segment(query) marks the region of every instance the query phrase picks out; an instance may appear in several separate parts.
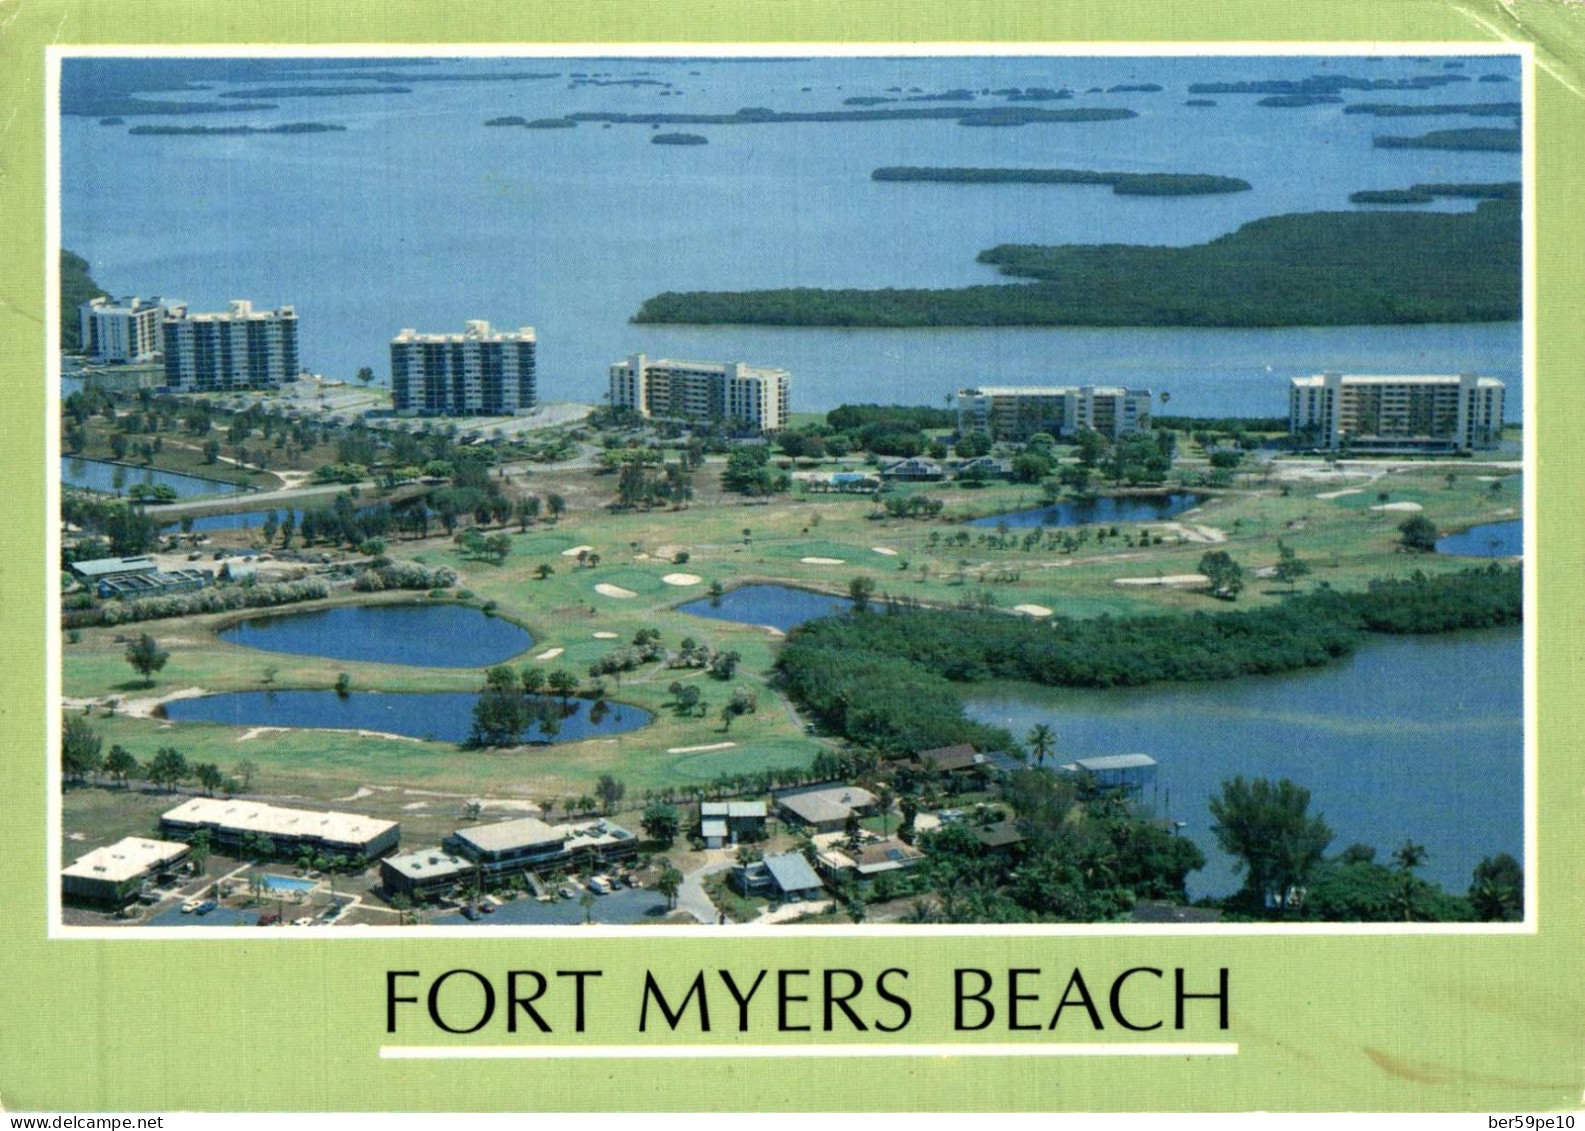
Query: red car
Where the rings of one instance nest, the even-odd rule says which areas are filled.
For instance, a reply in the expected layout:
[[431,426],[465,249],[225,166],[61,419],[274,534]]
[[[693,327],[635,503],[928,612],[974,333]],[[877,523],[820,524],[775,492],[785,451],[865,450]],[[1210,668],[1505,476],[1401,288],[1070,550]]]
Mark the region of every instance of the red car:
[[280,919],[279,913],[264,913],[258,918],[257,925],[263,927],[275,925],[279,923]]

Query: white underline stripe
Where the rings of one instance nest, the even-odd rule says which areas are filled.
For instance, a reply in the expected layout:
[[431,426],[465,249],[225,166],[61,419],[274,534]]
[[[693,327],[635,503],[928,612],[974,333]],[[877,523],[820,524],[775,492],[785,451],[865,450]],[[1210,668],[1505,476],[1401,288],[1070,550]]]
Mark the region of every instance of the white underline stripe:
[[1060,1042],[1056,1043],[896,1044],[678,1045],[607,1045],[413,1046],[381,1045],[380,1059],[699,1059],[722,1058],[920,1057],[1124,1057],[1233,1056],[1240,1052],[1237,1043],[1143,1042],[1091,1043]]

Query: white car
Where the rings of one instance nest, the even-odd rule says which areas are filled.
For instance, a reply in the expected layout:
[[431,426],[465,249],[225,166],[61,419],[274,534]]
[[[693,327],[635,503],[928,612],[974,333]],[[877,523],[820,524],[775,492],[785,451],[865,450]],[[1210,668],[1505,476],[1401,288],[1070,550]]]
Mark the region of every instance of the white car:
[[195,898],[187,900],[183,903],[180,910],[182,914],[192,914],[200,905],[202,900]]
[[306,927],[313,925],[313,919],[310,917],[301,917],[294,920],[291,925],[295,927]]

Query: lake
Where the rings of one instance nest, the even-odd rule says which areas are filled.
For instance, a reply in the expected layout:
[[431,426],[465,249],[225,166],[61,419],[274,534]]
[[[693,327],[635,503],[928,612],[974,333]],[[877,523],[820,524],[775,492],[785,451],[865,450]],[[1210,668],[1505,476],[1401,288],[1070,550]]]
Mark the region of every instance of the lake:
[[[194,516],[191,529],[196,532],[238,529],[257,529],[263,526],[268,509],[223,513]],[[284,522],[288,515],[293,517],[294,522],[300,519],[302,512],[283,507],[275,510],[278,522]],[[179,518],[162,526],[162,531],[181,530],[181,522]]]
[[456,604],[394,604],[390,605],[354,606],[253,617],[218,633],[227,642],[269,651],[352,661],[455,668],[483,667],[512,659],[533,646],[533,636],[513,622],[488,615],[475,608]]
[[1183,493],[1164,495],[1102,496],[1088,502],[1061,502],[1045,507],[1014,511],[971,520],[965,525],[996,528],[1004,524],[1012,528],[1053,527],[1067,527],[1084,525],[1160,521],[1172,518],[1203,502],[1203,496]]
[[851,600],[792,587],[772,584],[746,584],[724,593],[716,603],[709,596],[677,606],[679,611],[706,618],[775,628],[787,632],[808,620],[829,616],[851,608]]
[[[282,690],[237,692],[168,701],[165,705],[167,718],[176,722],[202,721],[238,727],[265,726],[369,731],[460,744],[469,736],[476,693],[390,693],[353,691],[342,697],[333,691]],[[599,719],[591,718],[591,701],[574,698],[568,701],[566,713],[552,730],[537,724],[529,729],[527,742],[562,743],[629,732],[650,723],[652,715],[642,708],[610,701]],[[543,698],[538,701],[550,712],[560,711],[560,700]]]
[[126,495],[134,484],[143,483],[171,487],[180,498],[235,493],[244,489],[234,484],[176,473],[63,455],[59,460],[62,485],[109,493],[115,492],[115,476],[119,469],[124,478],[120,493]]
[[1523,555],[1523,521],[1516,519],[1494,523],[1479,524],[1462,531],[1438,537],[1435,546],[1437,553],[1458,556],[1501,558]]
[[[548,81],[413,82],[410,95],[280,99],[278,109],[211,117],[229,124],[334,123],[346,132],[238,137],[139,137],[90,117],[65,117],[61,130],[62,238],[110,292],[182,296],[197,310],[221,310],[232,297],[298,308],[302,364],[340,380],[367,364],[386,380],[389,339],[402,327],[459,332],[467,318],[538,329],[541,397],[599,404],[611,363],[632,353],[787,367],[794,411],[825,410],[849,400],[936,404],[962,384],[1126,383],[1171,392],[1170,412],[1194,415],[1284,415],[1288,376],[1317,372],[1407,373],[1481,371],[1509,381],[1508,413],[1519,418],[1522,334],[1518,323],[1255,330],[1086,328],[868,330],[630,325],[643,299],[668,290],[822,287],[954,286],[1007,281],[975,255],[998,244],[1126,243],[1178,245],[1207,241],[1265,215],[1352,207],[1349,192],[1429,182],[1518,180],[1519,154],[1372,148],[1372,135],[1468,125],[1460,118],[1382,120],[1327,104],[1295,110],[1259,107],[1257,95],[1217,95],[1215,107],[1185,107],[1190,82],[1304,77],[1321,71],[1387,78],[1442,73],[1441,59],[947,57],[778,61],[663,59],[447,59],[447,72],[561,71]],[[703,147],[653,146],[643,125],[537,130],[484,127],[492,116],[550,117],[575,112],[732,112],[750,105],[782,110],[842,110],[845,98],[1015,87],[1071,87],[1076,97],[1046,106],[1129,108],[1133,120],[970,129],[945,120],[684,127],[709,138]],[[1245,178],[1251,191],[1199,197],[1116,196],[1107,187],[873,182],[874,168],[896,164],[1198,172]],[[1435,102],[1513,100],[1520,85],[1467,83],[1427,90],[1347,93],[1347,101]],[[572,85],[573,70],[670,83],[668,87]],[[1469,73],[1520,74],[1515,56],[1469,59]],[[214,82],[205,90],[156,97],[210,99],[248,84]],[[70,60],[65,69],[125,67],[119,60]],[[415,154],[424,170],[465,170],[465,176],[413,175]],[[1108,87],[1151,82],[1165,90],[1105,92]],[[981,92],[970,106],[1007,106],[1003,97]],[[1432,209],[1468,209],[1472,202],[1442,199]]]
[[1504,851],[1523,861],[1523,752],[1522,633],[1515,629],[1437,637],[1374,637],[1350,659],[1328,667],[1289,675],[1111,691],[1082,691],[1019,685],[991,690],[969,689],[968,708],[975,719],[1006,728],[1021,739],[1035,723],[1048,723],[1057,735],[1054,761],[1122,753],[1144,753],[1158,761],[1156,794],[1143,799],[1158,813],[1179,821],[1208,858],[1208,866],[1188,879],[1192,895],[1228,894],[1240,886],[1230,858],[1221,852],[1210,829],[1209,798],[1232,776],[1289,778],[1311,790],[1311,813],[1322,814],[1335,833],[1330,855],[1357,841],[1373,846],[1381,863],[1407,838],[1427,846],[1423,875],[1462,895],[1480,858]]

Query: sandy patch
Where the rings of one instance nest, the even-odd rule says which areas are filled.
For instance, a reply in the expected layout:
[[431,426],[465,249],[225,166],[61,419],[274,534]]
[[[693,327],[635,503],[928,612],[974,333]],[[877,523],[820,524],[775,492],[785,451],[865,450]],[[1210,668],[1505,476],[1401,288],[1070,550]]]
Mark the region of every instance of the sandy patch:
[[674,572],[663,576],[662,581],[668,585],[679,586],[689,586],[699,584],[702,580],[701,576],[683,572]]
[[361,737],[413,742],[421,742],[425,740],[414,736],[368,730],[359,729],[354,732]]
[[898,556],[898,551],[892,548],[883,547],[872,547],[872,552],[886,556]]
[[1314,496],[1318,499],[1329,500],[1351,495],[1359,494],[1364,492],[1364,488],[1345,488],[1321,493]]
[[1053,610],[1047,607],[1036,604],[1021,604],[1014,606],[1014,611],[1036,617],[1048,617],[1053,614]]
[[522,799],[481,799],[479,803],[484,810],[497,810],[527,813],[538,813],[542,811],[542,807],[530,800]]
[[786,632],[774,626],[758,626],[763,628],[770,636],[777,637],[785,637]]
[[67,839],[73,841],[82,841],[86,840],[86,834],[79,832],[67,833]]
[[607,583],[599,583],[594,586],[596,592],[607,597],[619,599],[628,599],[637,597],[637,592]]
[[613,632],[597,631],[592,634],[595,639],[607,640],[619,638],[619,634]]
[[1156,577],[1120,578],[1114,579],[1114,584],[1122,586],[1160,586],[1205,585],[1210,580],[1202,574],[1189,574],[1167,575]]
[[1401,501],[1371,506],[1369,510],[1381,512],[1418,512],[1423,510],[1422,505],[1411,501]]
[[546,650],[533,659],[543,661],[552,660],[563,654],[565,648],[559,647],[555,647]]
[[561,556],[575,558],[581,553],[585,553],[592,552],[594,548],[588,545],[581,545],[569,548],[561,552]]
[[666,749],[668,754],[679,754],[712,751],[731,748],[737,746],[735,742],[728,741],[709,744],[671,748]]
[[268,734],[285,732],[289,728],[268,726],[256,726],[249,729],[239,736],[236,741],[243,742]]
[[807,556],[800,559],[801,563],[808,564],[831,565],[845,564],[845,559],[816,556]]
[[374,794],[375,790],[367,786],[361,786],[353,794],[343,797],[339,797],[333,800],[340,801],[356,801]]
[[428,808],[429,802],[413,802],[405,804],[401,807],[405,811],[413,811],[422,810]]
[[201,697],[207,693],[202,687],[189,687],[151,698],[124,700],[119,707],[121,713],[131,717],[150,718],[155,707],[164,703],[181,699]]
[[1225,531],[1209,526],[1173,522],[1149,528],[1157,533],[1175,534],[1188,542],[1202,544],[1215,544],[1227,541],[1227,535]]

